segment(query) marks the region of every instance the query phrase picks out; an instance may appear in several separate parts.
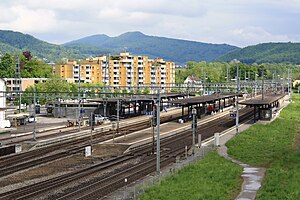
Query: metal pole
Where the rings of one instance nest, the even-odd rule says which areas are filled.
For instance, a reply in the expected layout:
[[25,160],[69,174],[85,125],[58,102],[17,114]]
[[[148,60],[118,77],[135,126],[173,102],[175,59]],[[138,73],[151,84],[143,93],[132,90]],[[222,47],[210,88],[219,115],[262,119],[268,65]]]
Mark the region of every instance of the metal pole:
[[240,133],[239,132],[238,125],[239,127],[239,107],[238,103],[239,91],[239,66],[237,63],[237,71],[236,84],[237,82],[236,91],[237,89],[236,94],[236,134]]
[[228,64],[226,65],[227,69],[227,83],[228,83],[230,79],[229,78],[229,69]]
[[179,91],[181,91],[181,70],[178,71],[179,83]]
[[92,136],[94,128],[93,114],[91,111],[90,120],[91,129],[90,136],[90,142],[91,150],[92,152],[92,148],[93,142],[92,143],[93,135]]
[[33,140],[36,141],[36,89],[34,85],[34,112],[33,110],[34,118],[34,123],[33,136]]
[[256,97],[257,93],[257,74],[255,72],[255,92],[254,96]]
[[157,152],[156,150],[157,154],[157,174],[160,175],[160,92],[158,88],[157,95],[157,125],[156,123],[157,129],[156,128],[157,132]]
[[78,123],[79,133],[81,130],[81,90],[80,92],[81,88],[81,66],[79,63],[79,72],[78,87],[78,112],[79,110],[78,117]]
[[288,82],[287,80],[288,84],[288,94],[290,97],[290,71],[288,67]]
[[262,68],[262,92],[261,90],[262,94],[262,101],[264,98],[264,68]]
[[[104,81],[105,79],[104,84],[104,100],[103,105],[104,103],[103,110],[104,108],[103,113],[104,117],[106,117],[106,109],[107,111],[106,106],[107,108],[106,94],[107,90],[106,89],[106,84],[107,70],[109,70],[109,56],[108,54],[106,61],[105,76]],[[109,82],[109,77],[108,79],[108,84]]]
[[117,133],[119,133],[119,117],[120,103],[120,94],[118,94],[117,105]]
[[22,91],[21,84],[21,76],[20,72],[21,74],[20,69],[20,59],[18,55],[17,60],[17,71],[18,79],[18,83],[17,83],[19,87],[18,86],[19,90],[19,113],[21,113],[21,97],[22,99],[21,94],[21,89]]
[[195,142],[196,128],[196,112],[197,112],[195,108],[193,108],[192,111],[193,118],[192,125],[193,134],[192,135],[192,152],[194,156],[195,150]]

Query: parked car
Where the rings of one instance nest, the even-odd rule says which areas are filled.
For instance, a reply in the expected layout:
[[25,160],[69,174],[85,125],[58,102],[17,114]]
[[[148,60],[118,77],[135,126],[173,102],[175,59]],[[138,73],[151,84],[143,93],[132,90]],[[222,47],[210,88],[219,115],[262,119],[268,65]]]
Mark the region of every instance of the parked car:
[[29,123],[33,123],[34,121],[37,122],[37,117],[35,117],[32,115],[28,117],[28,121]]
[[103,116],[99,114],[95,114],[95,123],[97,124],[101,124],[105,121],[109,119],[108,118]]

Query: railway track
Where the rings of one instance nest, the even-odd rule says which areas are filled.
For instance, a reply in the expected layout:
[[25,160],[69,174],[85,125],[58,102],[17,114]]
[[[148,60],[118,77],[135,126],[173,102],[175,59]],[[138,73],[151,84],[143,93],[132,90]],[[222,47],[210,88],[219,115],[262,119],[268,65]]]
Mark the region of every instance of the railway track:
[[[101,197],[123,186],[124,184],[124,177],[128,179],[127,184],[132,182],[154,171],[155,171],[155,155],[149,155],[138,164],[126,169],[110,175],[93,180],[92,180],[87,184],[90,185],[89,189],[85,188],[86,193],[79,189],[85,186],[87,183],[83,183],[72,191],[68,189],[66,194],[53,195],[50,199],[89,199],[97,197]],[[4,199],[31,199],[41,194],[46,191],[53,191],[54,188],[69,184],[71,182],[78,182],[78,178],[86,176],[93,176],[93,173],[97,173],[101,168],[101,164],[96,166],[79,171],[52,179],[22,188],[1,194]],[[172,137],[162,139],[161,144],[162,144],[161,163],[162,167],[173,162],[174,162],[176,156],[182,154],[186,146],[190,147],[192,142],[191,137],[192,137],[191,130],[186,130]],[[216,132],[220,132],[228,128],[228,117],[223,117],[198,127],[198,131],[201,131],[203,135],[203,140],[211,136]],[[141,156],[140,152],[142,151],[145,153],[151,151],[151,145],[145,145],[141,148],[132,149],[130,153],[115,159],[133,159],[134,157]],[[241,115],[240,122],[252,115],[252,112],[248,110],[241,110]],[[111,167],[117,164],[119,162],[107,162],[105,167]]]
[[[0,177],[2,177],[13,173],[22,170],[52,161],[77,153],[83,150],[85,146],[90,145],[90,136],[86,136],[86,137],[53,145],[48,147],[45,147],[30,151],[0,158]],[[125,127],[120,128],[120,132],[127,130],[126,131],[126,135],[136,131],[150,127],[148,121],[142,121]],[[97,144],[97,143],[114,138],[111,131],[107,131],[93,135],[93,143]],[[174,114],[176,115],[165,116],[161,118],[163,124],[170,121],[178,119],[182,115],[178,114]]]

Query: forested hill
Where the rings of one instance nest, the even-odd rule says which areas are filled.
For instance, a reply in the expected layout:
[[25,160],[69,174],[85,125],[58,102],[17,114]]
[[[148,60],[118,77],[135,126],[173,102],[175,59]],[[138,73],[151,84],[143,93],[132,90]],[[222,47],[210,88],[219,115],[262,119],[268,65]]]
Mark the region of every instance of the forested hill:
[[240,49],[238,49],[218,58],[214,61],[221,61],[228,62],[234,59],[237,59],[244,63],[250,64],[253,63],[281,63],[300,64],[300,43],[293,43],[289,42],[287,43],[264,43],[252,46],[250,46]]
[[106,35],[96,35],[87,37],[74,41],[69,42],[63,45],[66,47],[74,45],[91,45],[103,49],[110,49],[111,51],[118,52],[125,50],[132,53],[136,55],[146,55],[152,58],[163,58],[168,61],[173,61],[179,64],[184,64],[188,61],[212,61],[217,58],[225,54],[238,48],[238,47],[233,46],[225,44],[213,44],[191,41],[168,38],[163,37],[151,36],[146,35],[140,32],[128,32],[116,37],[110,37]]
[[34,37],[30,35],[12,31],[0,30],[0,51],[2,54],[7,53],[13,53],[25,51],[29,51],[33,54],[32,55],[36,56],[40,58],[45,58],[49,60],[50,61],[52,61],[60,59],[64,57],[69,58],[79,58],[83,56],[78,50],[69,49],[62,46],[48,43],[35,38]]

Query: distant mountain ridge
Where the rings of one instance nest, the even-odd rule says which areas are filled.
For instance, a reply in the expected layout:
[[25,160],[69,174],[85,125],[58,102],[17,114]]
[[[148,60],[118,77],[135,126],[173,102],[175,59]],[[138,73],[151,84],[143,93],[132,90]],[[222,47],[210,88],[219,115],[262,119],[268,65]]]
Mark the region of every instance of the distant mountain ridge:
[[140,32],[128,32],[116,37],[110,37],[106,35],[95,35],[72,41],[62,45],[66,47],[70,47],[73,45],[87,45],[96,47],[102,49],[109,49],[114,52],[120,52],[125,50],[134,54],[139,55],[147,55],[150,57],[155,58],[159,57],[169,61],[173,61],[182,64],[186,63],[188,61],[212,61],[218,57],[223,55],[234,50],[238,49],[238,47],[233,46],[225,44],[211,44],[192,41],[183,40],[161,37],[153,36],[149,36],[144,34]]
[[149,36],[139,32],[128,32],[116,37],[111,37],[101,34],[90,36],[77,40],[66,43],[63,45],[56,45],[38,39],[30,35],[12,31],[0,30],[0,54],[9,53],[15,54],[24,51],[31,51],[33,56],[41,58],[45,58],[49,61],[56,61],[62,58],[77,59],[83,59],[91,56],[107,54],[116,54],[125,50],[135,55],[147,55],[151,58],[163,58],[168,61],[173,61],[179,64],[184,64],[188,61],[205,61],[209,62],[211,61],[228,62],[234,59],[237,59],[245,63],[283,63],[300,64],[300,43],[264,43],[246,47],[241,49],[237,47],[225,44],[213,44],[184,40],[153,36]]
[[25,34],[18,32],[4,30],[0,30],[0,51],[3,53],[7,52],[9,53],[13,53],[25,51],[30,51],[33,55],[38,57],[41,58],[45,58],[52,61],[65,57],[79,58],[83,56],[79,51],[72,49],[66,48],[62,46],[48,43],[44,41],[37,39],[31,35]]
[[283,63],[296,64],[300,64],[300,43],[293,43],[289,42],[287,43],[264,43],[256,45],[250,46],[230,52],[229,53],[218,58],[214,61],[228,62],[234,59],[237,59],[244,63],[250,64],[253,63]]

